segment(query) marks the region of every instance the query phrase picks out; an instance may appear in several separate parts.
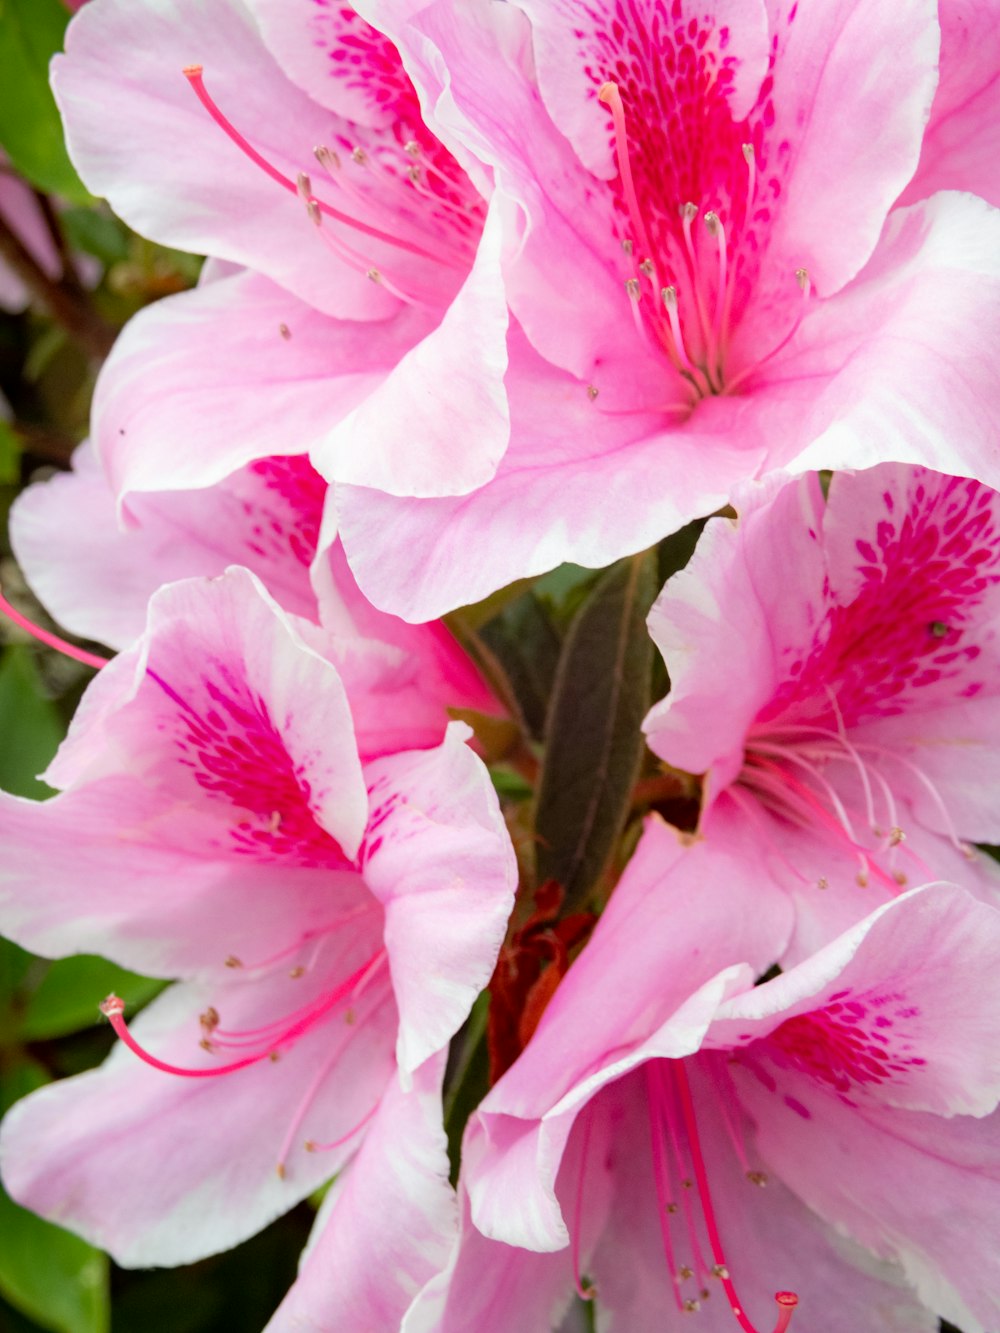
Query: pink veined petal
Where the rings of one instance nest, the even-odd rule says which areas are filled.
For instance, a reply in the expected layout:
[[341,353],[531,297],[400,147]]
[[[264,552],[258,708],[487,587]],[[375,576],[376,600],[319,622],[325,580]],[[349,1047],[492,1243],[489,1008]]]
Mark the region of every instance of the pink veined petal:
[[290,83],[266,49],[251,18],[239,0],[221,0],[210,7],[187,0],[172,0],[154,11],[123,0],[99,0],[84,7],[68,29],[65,55],[55,57],[52,83],[65,122],[70,155],[87,184],[139,232],[195,253],[209,253],[256,268],[326,313],[360,319],[382,319],[398,307],[396,300],[349,266],[332,258],[317,236],[301,200],[278,185],[244,157],[212,121],[191,90],[182,71],[194,62],[203,65],[218,103],[231,109],[241,131],[289,179],[312,167],[312,149],[329,135],[330,114]]
[[400,1017],[398,1057],[402,1075],[407,1076],[454,1035],[492,973],[513,903],[517,863],[486,768],[465,743],[471,731],[461,723],[453,723],[438,749],[388,756],[365,767],[372,808],[361,856],[366,883],[385,909],[385,940]]
[[988,1115],[1000,1099],[1000,1060],[991,1037],[992,989],[1000,990],[991,961],[1000,940],[1000,913],[953,886],[934,885],[914,891],[879,909],[771,983],[723,1002],[705,1041],[708,1048],[737,1048],[768,1037],[767,1048],[779,1063],[814,1079],[814,1087],[825,1095],[838,1095],[849,1106],[876,1104],[943,1115]]
[[440,1085],[444,1069],[444,1052],[417,1070],[412,1089],[404,1093],[395,1079],[387,1087],[355,1158],[334,1184],[321,1207],[298,1277],[268,1326],[269,1333],[303,1329],[396,1329],[417,1292],[446,1262],[456,1226],[455,1196],[448,1182],[448,1162],[441,1113]]
[[[240,1242],[309,1194],[356,1152],[358,1139],[352,1139],[337,1153],[297,1151],[282,1177],[275,1167],[297,1104],[308,1096],[319,1068],[339,1049],[339,1056],[309,1102],[300,1137],[333,1138],[355,1125],[378,1101],[393,1073],[394,1010],[388,996],[363,1026],[353,1028],[334,1016],[273,1061],[269,1059],[220,1077],[184,1078],[153,1070],[120,1044],[101,1068],[45,1088],[22,1101],[4,1121],[2,1141],[4,1181],[14,1198],[83,1234],[130,1268],[190,1262]],[[283,984],[265,987],[230,982],[226,988],[179,984],[155,1001],[133,1026],[144,1047],[184,1066],[210,1067],[221,1059],[200,1050],[199,1011],[212,1003],[232,1026],[272,1021],[279,1006],[295,1007],[296,983],[285,977]]]

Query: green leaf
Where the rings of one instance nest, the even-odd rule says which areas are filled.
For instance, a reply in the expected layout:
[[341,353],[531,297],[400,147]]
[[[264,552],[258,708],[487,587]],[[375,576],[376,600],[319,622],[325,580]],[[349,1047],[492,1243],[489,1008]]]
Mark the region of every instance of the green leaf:
[[466,1023],[453,1044],[449,1067],[446,1073],[443,1103],[444,1125],[447,1138],[452,1184],[457,1182],[460,1167],[461,1143],[466,1124],[472,1112],[486,1094],[489,1081],[489,1059],[487,1043],[487,1026],[490,998],[489,990],[485,990],[477,997]]
[[139,976],[100,957],[81,954],[50,964],[37,988],[27,1000],[18,1029],[19,1035],[23,1041],[46,1040],[66,1035],[91,1026],[99,1021],[98,1004],[112,991],[124,999],[129,1011],[153,998],[164,987],[162,981]]
[[107,211],[105,205],[95,205],[90,207],[75,207],[63,211],[60,218],[70,249],[95,256],[106,266],[125,261],[129,254],[129,233],[122,223]]
[[5,649],[0,667],[0,788],[13,794],[39,799],[51,793],[51,789],[37,779],[37,775],[47,767],[63,736],[64,728],[54,701],[45,697],[32,652],[25,644],[11,644]]
[[[52,1333],[107,1333],[110,1327],[109,1265],[106,1256],[77,1237],[18,1206],[0,1188],[0,1293],[9,1304]],[[13,1100],[34,1090],[47,1080],[39,1066],[26,1060],[5,1076],[5,1093]]]
[[78,203],[86,203],[91,198],[73,168],[65,147],[61,121],[49,84],[49,60],[61,48],[69,13],[60,0],[0,0],[0,70],[4,71],[0,87],[0,141],[15,168],[34,186]]
[[21,446],[17,436],[9,423],[0,419],[0,485],[18,485],[20,481]]
[[641,723],[650,705],[653,647],[644,622],[658,587],[655,551],[617,563],[600,580],[570,626],[559,663],[546,729],[546,741],[536,815],[538,881],[554,879],[566,889],[565,907],[568,911],[583,904],[606,870],[624,826],[643,753]]
[[478,630],[478,641],[483,647],[494,676],[499,673],[507,700],[526,733],[534,739],[541,739],[561,646],[561,638],[539,600],[529,591]]

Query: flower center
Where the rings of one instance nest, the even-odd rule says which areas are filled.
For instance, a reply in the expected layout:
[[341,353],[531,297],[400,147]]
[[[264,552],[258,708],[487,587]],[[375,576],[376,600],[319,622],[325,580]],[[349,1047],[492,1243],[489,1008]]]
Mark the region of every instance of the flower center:
[[[792,339],[805,314],[812,289],[807,271],[801,268],[794,275],[802,296],[796,303],[789,288],[788,330],[770,350],[747,365],[730,365],[731,338],[747,300],[748,277],[757,266],[762,244],[753,230],[757,192],[757,150],[751,137],[726,146],[741,157],[742,170],[727,169],[711,194],[698,201],[662,198],[661,173],[651,172],[641,135],[639,147],[640,174],[633,169],[633,149],[630,145],[625,107],[618,84],[609,79],[601,85],[597,98],[611,111],[618,169],[617,201],[626,218],[629,233],[621,242],[631,270],[624,283],[637,330],[647,345],[667,358],[678,376],[684,399],[671,407],[693,408],[701,398],[735,392]],[[728,122],[730,129],[753,135],[749,122],[736,126]]]
[[[266,1061],[277,1063],[307,1034],[339,1013],[344,1021],[344,1034],[321,1063],[295,1110],[278,1151],[276,1170],[281,1179],[286,1176],[286,1163],[304,1118],[330,1072],[351,1039],[385,999],[388,980],[385,949],[380,948],[346,978],[334,984],[320,986],[312,998],[290,1012],[264,1024],[249,1028],[225,1028],[219,1009],[212,1005],[200,1014],[198,1048],[215,1059],[211,1063],[194,1066],[174,1064],[145,1049],[129,1030],[124,1017],[125,1002],[112,993],[98,1006],[124,1044],[153,1069],[178,1077],[197,1079],[222,1077]],[[322,940],[361,914],[357,911],[338,918],[322,929],[305,932],[293,945],[251,966],[230,955],[225,965],[250,972],[272,970],[293,955],[300,955],[311,946],[311,956],[289,969],[288,976],[297,981],[310,976]],[[328,1144],[309,1139],[303,1145],[308,1152],[328,1150],[341,1146],[364,1126],[374,1113],[374,1107],[350,1131]],[[218,1056],[230,1057],[218,1064]]]
[[420,127],[413,127],[403,142],[383,136],[372,146],[351,145],[342,137],[339,151],[323,144],[312,150],[337,201],[335,205],[314,192],[311,176],[301,170],[294,181],[259,152],[219,108],[205,85],[202,65],[190,65],[182,72],[209,115],[241,152],[283,190],[298,196],[324,245],[344,264],[385,288],[405,304],[438,306],[450,296],[472,261],[484,217],[483,203],[457,162]]
[[[918,783],[936,807],[951,845],[967,859],[975,854],[960,838],[941,792],[926,772],[909,758],[872,742],[850,740],[838,713],[835,728],[813,723],[765,724],[748,737],[743,768],[730,794],[751,815],[762,811],[813,832],[839,853],[845,853],[857,863],[856,883],[863,888],[873,881],[896,897],[908,883],[913,873],[933,878],[933,870],[907,842],[902,804],[894,793],[890,778],[900,776]],[[802,883],[810,881],[772,840],[772,849]],[[816,883],[819,888],[829,888],[830,876],[822,875]]]

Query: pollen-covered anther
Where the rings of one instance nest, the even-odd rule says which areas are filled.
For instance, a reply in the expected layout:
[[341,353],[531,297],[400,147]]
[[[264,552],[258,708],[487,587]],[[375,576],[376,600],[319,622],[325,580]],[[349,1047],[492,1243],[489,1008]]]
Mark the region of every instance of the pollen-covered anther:
[[359,147],[355,147],[351,152],[351,160],[360,165],[365,165],[368,161],[368,155],[365,150]]
[[102,1014],[109,1019],[122,1016],[125,1009],[125,1002],[119,997],[111,993],[99,1005],[99,1009]]
[[795,275],[796,281],[799,287],[803,292],[807,292],[810,288],[810,277],[807,269],[800,267],[795,270]]
[[817,888],[821,890],[825,890],[829,888],[829,882],[828,878],[821,875],[817,881]]
[[641,291],[638,279],[631,277],[625,280],[625,288],[630,298],[636,301],[640,300]]
[[855,877],[857,886],[861,888],[867,888],[869,884],[869,875],[864,871],[859,871]]
[[316,145],[313,150],[314,156],[322,167],[329,172],[331,169],[335,170],[340,167],[340,160],[339,156],[336,152],[325,145]]
[[745,143],[740,146],[745,160],[749,165],[754,159],[755,155],[753,145],[749,143]]
[[371,281],[377,285],[381,283],[382,279],[380,271],[376,268],[372,267],[367,270],[366,277]]
[[681,1181],[682,1188],[689,1190],[694,1189],[694,1182],[690,1178],[686,1178]]
[[279,324],[279,333],[282,339],[287,341],[292,337],[290,327],[285,323],[283,322]]
[[666,1204],[665,1210],[667,1214],[674,1215],[678,1212],[678,1204],[675,1202],[671,1202]]
[[306,974],[306,967],[303,965],[298,965],[290,969],[288,974],[291,979],[299,979]]
[[903,871],[894,871],[892,877],[897,884],[902,887],[908,883],[908,877]]
[[309,201],[313,194],[311,179],[307,173],[301,171],[297,174],[296,181],[296,188],[300,198],[305,202]]
[[404,152],[408,155],[415,158],[420,156],[421,150],[419,143],[415,140],[409,139],[404,146]]
[[890,831],[888,837],[890,847],[894,847],[899,845],[905,841],[905,834],[901,828],[894,826]]
[[310,199],[306,201],[306,211],[310,220],[316,227],[320,227],[322,223],[322,214],[318,202],[314,199]]
[[624,238],[621,243],[623,251],[627,256],[632,256],[634,252],[634,242],[629,238]]
[[710,1275],[716,1278],[728,1280],[730,1275],[728,1268],[724,1265],[720,1264],[714,1264],[710,1270]]
[[704,216],[704,224],[709,234],[713,237],[719,236],[721,228],[721,222],[719,216],[715,212],[710,210]]
[[751,1170],[746,1173],[746,1178],[750,1183],[762,1188],[766,1186],[768,1182],[768,1177],[764,1172],[757,1170]]
[[645,258],[639,265],[639,270],[644,276],[652,278],[655,273],[655,268],[651,259]]
[[220,1020],[220,1015],[213,1005],[199,1015],[199,1022],[202,1028],[208,1033],[212,1032],[218,1027]]
[[679,205],[679,213],[682,219],[689,222],[693,221],[698,216],[698,206],[689,201]]
[[599,389],[592,384],[587,386],[587,395],[590,401],[592,402],[596,400],[599,394]]
[[700,1301],[693,1298],[688,1298],[683,1301],[683,1313],[697,1313],[700,1309]]
[[238,969],[244,967],[241,959],[234,955],[229,955],[225,960],[224,964],[227,968],[234,969]]
[[275,1169],[277,1175],[280,1180],[284,1180],[286,1176],[286,1168],[284,1163],[278,1162]]
[[694,1271],[691,1267],[684,1265],[679,1269],[677,1277],[679,1281],[686,1281],[694,1276]]
[[201,1048],[207,1052],[212,1053],[214,1052],[216,1048],[207,1036],[201,1038],[198,1043]]

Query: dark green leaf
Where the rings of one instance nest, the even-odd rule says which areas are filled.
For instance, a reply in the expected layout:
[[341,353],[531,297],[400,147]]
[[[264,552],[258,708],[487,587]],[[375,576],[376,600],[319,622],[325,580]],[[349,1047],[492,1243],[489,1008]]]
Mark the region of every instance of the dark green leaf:
[[55,753],[64,730],[56,705],[44,696],[32,652],[26,645],[14,644],[5,649],[0,667],[0,788],[17,795],[40,798],[50,793],[50,789],[36,778],[45,769]]
[[0,0],[0,121],[0,142],[16,170],[35,186],[78,203],[86,203],[90,197],[71,164],[64,143],[62,125],[49,84],[48,71],[50,58],[61,49],[69,12],[60,0]]
[[653,648],[644,623],[658,586],[655,552],[647,552],[614,565],[601,579],[571,625],[559,663],[546,730],[547,740],[539,788],[536,828],[538,838],[537,871],[539,881],[554,879],[566,888],[566,909],[580,907],[606,870],[624,825],[643,752],[641,723],[649,707]]
[[502,676],[508,701],[530,737],[541,739],[561,646],[561,639],[542,605],[533,593],[529,591],[479,630],[478,638],[493,660],[494,673],[498,668]]
[[458,1180],[462,1138],[469,1116],[488,1091],[489,1061],[487,1045],[487,1024],[490,996],[488,991],[483,991],[478,997],[466,1023],[453,1044],[449,1065],[446,1075],[444,1098],[444,1123],[447,1137],[452,1184]]
[[129,234],[123,224],[101,206],[77,207],[65,210],[61,215],[62,226],[71,249],[95,256],[107,266],[125,261],[129,254]]
[[100,957],[81,955],[61,960],[50,965],[38,987],[27,1000],[18,1030],[24,1041],[47,1040],[78,1031],[99,1022],[98,1003],[112,991],[124,999],[129,1011],[153,998],[163,987],[164,982],[139,976]]

